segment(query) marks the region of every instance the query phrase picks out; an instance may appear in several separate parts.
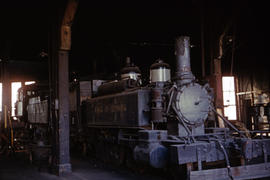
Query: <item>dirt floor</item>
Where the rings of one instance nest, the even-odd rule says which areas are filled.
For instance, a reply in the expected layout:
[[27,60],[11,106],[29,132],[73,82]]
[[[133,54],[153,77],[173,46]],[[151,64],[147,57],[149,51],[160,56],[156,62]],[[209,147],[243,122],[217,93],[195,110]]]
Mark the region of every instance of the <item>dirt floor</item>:
[[144,174],[140,174],[132,172],[128,170],[119,170],[101,166],[87,160],[79,158],[72,159],[72,166],[73,172],[70,174],[63,177],[59,177],[55,175],[48,173],[48,171],[44,169],[38,170],[37,166],[32,165],[27,161],[21,158],[9,157],[10,158],[4,157],[0,157],[0,180],[139,180],[160,180],[165,179],[158,176]]

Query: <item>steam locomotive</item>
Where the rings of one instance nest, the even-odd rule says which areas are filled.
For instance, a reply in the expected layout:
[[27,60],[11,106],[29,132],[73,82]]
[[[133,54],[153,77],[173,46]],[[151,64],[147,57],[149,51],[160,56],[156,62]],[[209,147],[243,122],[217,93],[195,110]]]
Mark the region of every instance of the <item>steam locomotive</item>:
[[[216,111],[213,105],[213,96],[212,90],[207,83],[199,84],[191,71],[190,60],[190,37],[182,36],[176,39],[175,47],[176,65],[175,77],[171,78],[170,66],[160,59],[150,67],[150,83],[146,86],[141,86],[141,76],[139,68],[133,64],[127,58],[127,65],[121,71],[121,79],[104,83],[98,87],[97,96],[83,101],[82,106],[82,113],[83,133],[85,138],[84,151],[90,155],[94,155],[101,158],[106,162],[132,164],[136,163],[145,164],[157,169],[164,168],[174,169],[174,173],[184,169],[186,179],[248,179],[270,177],[270,165],[269,161],[270,149],[270,139],[250,138],[243,132],[239,130],[225,118]],[[206,127],[206,123],[214,115],[220,117],[227,126],[226,128]]]
[[38,164],[39,168],[45,165],[50,165],[52,158],[52,142],[51,123],[49,113],[49,87],[47,83],[34,83],[36,84],[26,85],[18,89],[18,98],[15,104],[15,116],[16,120],[12,120],[14,132],[12,139],[16,140],[11,147],[16,153],[22,151],[29,155],[30,162]]
[[[99,85],[94,97],[83,100],[81,105],[77,102],[76,107],[71,116],[71,148],[78,148],[86,154],[116,165],[124,165],[132,168],[143,167],[151,167],[155,169],[166,169],[177,178],[198,179],[249,179],[270,177],[270,140],[256,135],[251,138],[237,128],[215,110],[213,103],[213,92],[207,83],[199,84],[191,70],[190,61],[190,37],[182,36],[177,38],[175,43],[176,71],[175,75],[171,78],[170,66],[166,63],[159,59],[150,67],[150,81],[146,86],[142,85],[140,69],[128,59],[126,65],[121,71],[121,79],[110,81]],[[50,119],[48,106],[50,98],[48,92],[42,91],[49,88],[33,85],[23,89],[17,104],[17,116],[26,124],[26,128],[32,138],[30,144],[37,157],[47,158],[52,144],[51,140]],[[208,122],[212,121],[219,116],[224,122],[226,128],[211,127]],[[79,101],[80,97],[76,95],[74,96]]]

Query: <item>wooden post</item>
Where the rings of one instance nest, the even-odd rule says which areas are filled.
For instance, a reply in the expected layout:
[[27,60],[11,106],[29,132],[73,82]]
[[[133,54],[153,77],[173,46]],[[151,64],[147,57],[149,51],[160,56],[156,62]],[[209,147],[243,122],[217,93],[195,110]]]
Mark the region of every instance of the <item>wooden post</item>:
[[74,17],[77,9],[78,1],[76,0],[69,0],[65,9],[63,18],[61,24],[58,29],[59,34],[60,38],[59,37],[60,43],[54,40],[52,46],[59,44],[57,53],[54,49],[52,50],[56,53],[52,60],[52,73],[54,73],[52,77],[55,92],[54,93],[54,107],[58,114],[55,118],[56,123],[54,123],[54,140],[55,138],[54,147],[54,155],[55,159],[53,164],[55,173],[60,176],[71,172],[72,170],[70,162],[69,137],[70,128],[69,123],[69,70],[68,66],[69,62],[69,51],[71,48],[71,28]]
[[10,81],[8,69],[7,62],[2,61],[1,64],[1,70],[2,88],[2,115],[0,124],[2,124],[1,127],[4,124],[8,125],[7,124],[7,120],[5,124],[4,121],[6,116],[7,119],[9,113],[11,112],[11,81]]

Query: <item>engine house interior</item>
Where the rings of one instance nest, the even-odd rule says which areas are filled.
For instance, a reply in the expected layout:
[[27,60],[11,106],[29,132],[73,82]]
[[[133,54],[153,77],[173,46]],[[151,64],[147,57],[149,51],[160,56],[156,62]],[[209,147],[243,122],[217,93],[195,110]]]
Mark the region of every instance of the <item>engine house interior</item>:
[[[32,0],[28,2],[7,2],[0,7],[0,16],[3,26],[0,32],[0,179],[9,180],[20,178],[20,174],[27,179],[103,179],[167,179],[210,180],[241,179],[270,179],[270,76],[267,63],[269,58],[267,50],[269,32],[265,26],[267,19],[267,6],[251,1],[243,2],[225,1],[219,2],[203,0],[172,2],[136,2],[110,2],[93,4],[83,0],[44,1],[42,5]],[[113,169],[116,175],[107,170]],[[123,176],[122,170],[126,172]]]

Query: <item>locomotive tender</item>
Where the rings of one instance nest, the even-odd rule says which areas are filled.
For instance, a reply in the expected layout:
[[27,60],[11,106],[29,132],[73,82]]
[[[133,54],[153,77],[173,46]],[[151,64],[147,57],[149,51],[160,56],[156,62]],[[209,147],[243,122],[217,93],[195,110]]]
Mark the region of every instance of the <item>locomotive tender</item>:
[[[236,128],[227,120],[215,111],[213,104],[213,96],[208,84],[200,85],[196,80],[191,71],[190,60],[190,50],[189,37],[181,36],[176,39],[175,47],[176,65],[176,73],[172,80],[169,65],[160,60],[153,64],[150,69],[150,82],[146,87],[142,87],[140,81],[140,70],[128,60],[127,65],[121,72],[121,80],[105,83],[98,88],[98,96],[87,100],[83,102],[82,113],[83,121],[87,126],[88,138],[88,147],[103,156],[102,152],[108,153],[113,156],[115,161],[122,161],[122,150],[118,148],[115,149],[111,147],[128,147],[132,150],[130,154],[136,161],[148,164],[155,168],[176,167],[185,166],[187,179],[249,179],[266,177],[270,177],[270,165],[269,161],[270,151],[270,140],[256,137],[252,138],[245,137],[245,132],[241,132]],[[205,127],[205,123],[209,117],[210,111],[223,119],[229,128]],[[213,164],[216,167],[223,165],[225,167],[218,168],[213,168]],[[108,149],[104,148],[108,146],[108,144],[114,144]]]

